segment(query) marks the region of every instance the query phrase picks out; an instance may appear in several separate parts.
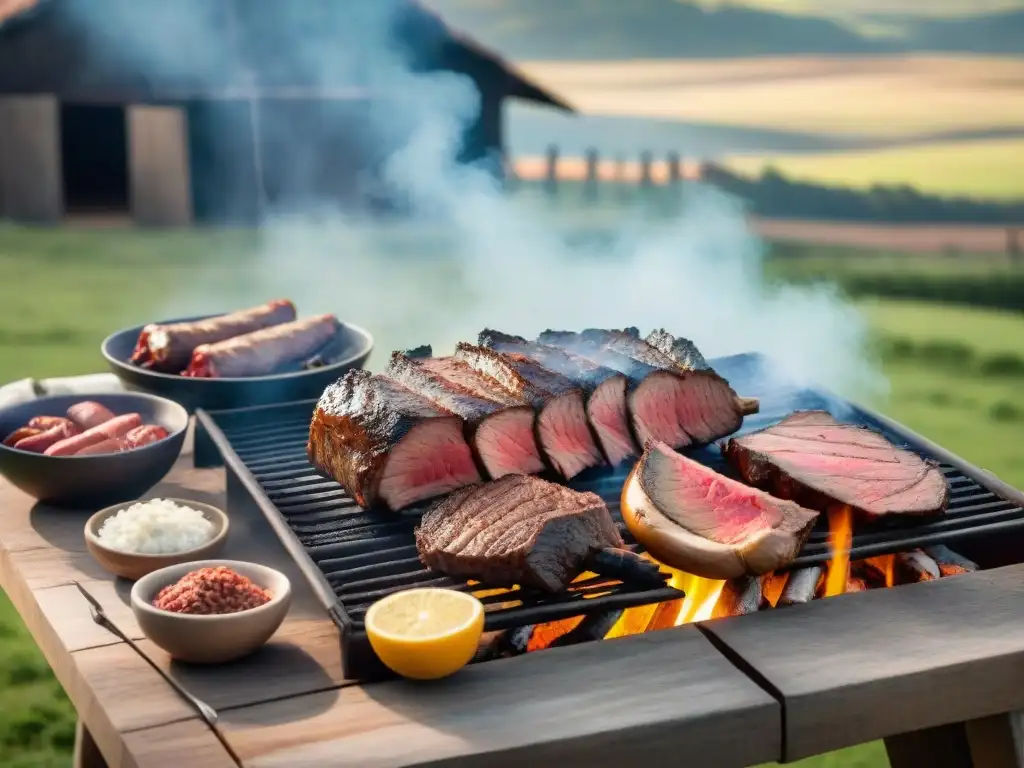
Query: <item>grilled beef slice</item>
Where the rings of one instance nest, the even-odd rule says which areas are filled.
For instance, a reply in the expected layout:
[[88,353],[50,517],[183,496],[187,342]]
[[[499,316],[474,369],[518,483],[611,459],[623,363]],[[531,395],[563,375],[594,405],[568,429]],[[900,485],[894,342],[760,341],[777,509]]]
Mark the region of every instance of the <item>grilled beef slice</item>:
[[623,518],[634,537],[656,558],[665,564],[704,578],[731,579],[746,575],[762,575],[788,564],[795,558],[818,518],[819,513],[742,484],[672,450],[666,444],[655,441],[649,444],[627,480],[623,490],[621,507]]
[[570,479],[586,468],[605,464],[604,459],[591,432],[585,409],[583,390],[563,375],[550,370],[520,354],[502,353],[492,349],[459,342],[456,349],[455,358],[467,364],[480,373],[495,381],[514,397],[523,397],[537,409],[536,431],[539,444],[554,468],[566,479]]
[[723,453],[748,483],[811,508],[824,511],[838,503],[850,506],[861,518],[871,519],[890,514],[909,515],[929,515],[942,513],[947,506],[949,491],[944,476],[935,464],[893,445],[880,434],[864,427],[840,423],[824,410],[793,413],[774,426],[729,441]]
[[419,557],[428,568],[454,576],[475,579],[490,585],[502,586],[523,585],[553,593],[562,591],[583,569],[584,560],[595,551],[624,546],[621,537],[603,501],[596,494],[580,492],[530,476],[508,475],[498,480],[461,489],[438,502],[425,513],[415,533]]
[[626,402],[627,376],[622,372],[596,363],[556,347],[529,341],[521,337],[486,329],[479,334],[478,345],[502,352],[522,355],[545,367],[562,375],[584,390],[586,397],[586,413],[605,457],[612,466],[617,465],[639,454],[629,423]]
[[481,480],[468,445],[464,439],[462,420],[385,376],[359,369],[349,371],[340,379],[327,387],[316,406],[311,423],[307,452],[311,463],[321,473],[338,481],[359,505],[365,507],[380,505],[397,510],[421,500],[435,497]]
[[488,476],[495,479],[506,474],[531,474],[543,471],[544,467],[534,434],[535,413],[532,405],[522,398],[513,397],[495,383],[484,378],[466,364],[452,358],[432,358],[429,346],[409,353],[393,353],[387,374],[405,387],[463,419],[466,425],[466,436]]
[[632,385],[627,395],[627,402],[637,442],[642,446],[651,440],[658,440],[676,449],[692,445],[703,445],[736,431],[742,423],[743,416],[740,401],[727,382],[711,370],[688,370],[640,338],[635,328],[623,331],[592,329],[581,332],[544,331],[537,340],[541,343],[553,345],[620,371],[630,377]]

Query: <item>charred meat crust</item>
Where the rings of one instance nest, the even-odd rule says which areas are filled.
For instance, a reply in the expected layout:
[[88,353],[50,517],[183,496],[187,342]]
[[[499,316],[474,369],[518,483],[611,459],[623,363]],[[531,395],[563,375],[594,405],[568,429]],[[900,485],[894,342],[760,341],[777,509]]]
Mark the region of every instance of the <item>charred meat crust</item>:
[[456,417],[385,377],[372,375],[362,368],[348,372],[336,382],[328,386],[318,402],[311,423],[307,451],[310,462],[324,476],[337,480],[360,506],[371,507],[380,504],[379,486],[391,451],[418,425],[429,419]]
[[[618,370],[604,366],[560,348],[530,341],[522,337],[490,329],[485,329],[478,334],[478,346],[502,352],[521,355],[563,376],[582,389],[585,397],[585,406],[588,414],[587,425],[593,442],[597,447],[606,463],[613,465],[617,463],[606,447],[597,428],[590,417],[590,401],[600,387],[607,384],[614,386],[611,380],[623,380],[629,386],[629,379]],[[640,454],[628,418],[625,425],[635,456]]]
[[[728,441],[722,451],[728,462],[738,471],[745,482],[781,498],[793,500],[802,506],[824,512],[838,504],[848,505],[858,518],[869,521],[886,514],[927,515],[940,514],[946,509],[949,499],[949,488],[936,462],[922,458],[892,444],[879,432],[864,426],[840,423],[826,411],[800,411],[790,415],[777,424]],[[751,439],[782,427],[796,427],[838,429],[855,434],[870,435],[873,440],[881,441],[892,450],[913,458],[913,463],[920,465],[920,470],[905,486],[910,487],[927,479],[928,475],[934,473],[942,482],[935,482],[939,492],[925,508],[909,508],[905,510],[882,513],[866,508],[867,504],[851,497],[837,498],[815,487],[810,480],[801,480],[782,469],[770,452],[763,452],[747,447]],[[816,439],[833,446],[841,444],[819,434]]]

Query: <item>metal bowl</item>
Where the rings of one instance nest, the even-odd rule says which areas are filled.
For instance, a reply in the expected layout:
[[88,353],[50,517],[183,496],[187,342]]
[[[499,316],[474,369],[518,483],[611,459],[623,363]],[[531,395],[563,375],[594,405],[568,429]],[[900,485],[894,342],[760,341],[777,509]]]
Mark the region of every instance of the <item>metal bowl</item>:
[[160,425],[168,431],[168,438],[131,450],[118,453],[79,456],[48,456],[0,445],[0,472],[15,486],[39,500],[56,506],[94,508],[136,499],[162,480],[174,465],[181,452],[189,419],[187,411],[174,401],[141,393],[63,395],[44,397],[0,409],[0,441],[37,415],[64,416],[71,405],[87,400],[98,402],[118,415],[138,412],[146,424]]
[[[154,372],[128,363],[144,325],[121,330],[104,339],[101,349],[110,369],[121,381],[126,389],[154,394],[175,401],[191,412],[198,408],[214,410],[265,405],[318,398],[326,387],[350,369],[362,367],[372,351],[373,339],[370,333],[360,327],[344,323],[342,332],[350,336],[349,352],[339,361],[314,369],[256,377],[204,379]],[[161,324],[195,321],[220,315],[202,316],[160,321]]]

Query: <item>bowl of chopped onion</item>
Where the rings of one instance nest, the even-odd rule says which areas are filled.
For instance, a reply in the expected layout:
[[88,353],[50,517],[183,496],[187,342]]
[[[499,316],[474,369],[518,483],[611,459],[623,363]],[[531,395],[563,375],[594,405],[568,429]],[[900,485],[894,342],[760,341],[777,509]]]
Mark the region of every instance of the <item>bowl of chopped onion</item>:
[[178,661],[200,664],[226,663],[251,654],[264,645],[280,627],[290,607],[291,587],[288,578],[277,570],[254,563],[228,560],[207,560],[174,565],[149,574],[135,582],[131,592],[131,608],[145,636]]
[[221,510],[211,505],[181,499],[158,498],[148,500],[124,503],[101,510],[90,517],[85,526],[86,548],[105,570],[127,579],[134,580],[171,565],[210,558],[217,555],[224,548],[229,528],[228,516]]

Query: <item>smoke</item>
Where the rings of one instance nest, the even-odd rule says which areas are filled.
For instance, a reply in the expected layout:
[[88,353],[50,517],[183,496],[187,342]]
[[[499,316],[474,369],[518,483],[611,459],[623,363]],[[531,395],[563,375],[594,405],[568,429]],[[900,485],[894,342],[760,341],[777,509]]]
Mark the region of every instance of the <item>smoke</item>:
[[[364,136],[398,138],[399,149],[383,159],[379,177],[408,200],[417,215],[383,223],[343,211],[310,194],[299,208],[267,209],[258,251],[240,268],[235,296],[216,292],[175,297],[166,314],[225,309],[227,298],[241,306],[281,295],[295,299],[301,313],[328,312],[370,329],[378,341],[371,367],[381,368],[391,350],[430,343],[440,355],[487,326],[531,337],[545,328],[638,327],[644,332],[659,326],[693,339],[708,357],[756,351],[768,357],[779,375],[795,383],[815,382],[852,396],[875,396],[884,383],[866,353],[866,326],[860,315],[831,289],[772,286],[763,279],[764,246],[748,229],[739,203],[711,189],[689,189],[677,215],[667,219],[633,221],[634,226],[606,225],[613,232],[602,241],[570,242],[556,216],[505,192],[485,169],[457,163],[463,132],[480,110],[480,96],[471,80],[454,74],[419,74],[409,71],[387,34],[395,2],[344,3],[344,23],[301,26],[292,16],[301,2],[261,2],[267,30],[301,30],[302,36],[267,37],[275,46],[264,57],[324,88],[352,78],[372,93]],[[223,41],[206,38],[202,16],[185,17],[177,29],[171,17],[162,19],[160,46],[151,44],[120,24],[140,24],[139,10],[113,17],[109,10],[103,19],[84,13],[78,21],[95,33],[118,39],[117,56],[150,76],[171,74],[196,80],[222,74],[202,56],[191,71],[181,70],[190,50],[223,50]],[[315,169],[331,156],[348,126],[340,124],[330,141],[311,141],[308,126],[291,124],[283,142],[279,123],[276,136],[293,169]],[[157,5],[139,0],[106,0],[121,8]],[[337,30],[347,30],[345,46],[332,39]],[[347,45],[359,43],[359,57]]]

